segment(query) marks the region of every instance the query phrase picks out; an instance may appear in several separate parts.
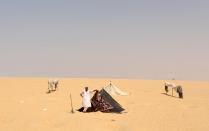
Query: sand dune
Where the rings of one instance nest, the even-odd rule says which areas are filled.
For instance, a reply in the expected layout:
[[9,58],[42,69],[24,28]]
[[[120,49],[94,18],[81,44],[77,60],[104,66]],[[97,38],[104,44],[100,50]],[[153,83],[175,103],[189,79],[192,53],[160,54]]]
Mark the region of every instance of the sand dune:
[[193,81],[173,81],[178,85],[182,85],[184,92],[184,100],[173,97],[164,95],[163,80],[137,80],[115,79],[111,79],[113,83],[124,91],[129,93],[129,96],[114,96],[115,99],[126,109],[124,113],[120,114],[104,113],[99,112],[91,113],[85,113],[75,112],[74,114],[70,113],[71,108],[70,105],[70,92],[72,95],[74,108],[77,109],[81,106],[81,98],[79,94],[83,89],[84,86],[88,86],[92,89],[100,89],[108,84],[110,79],[92,79],[70,78],[60,78],[60,82],[59,89],[55,92],[47,94],[47,78],[0,78],[1,87],[0,96],[0,131],[48,131],[46,130],[54,131],[103,131],[182,131],[204,131],[209,129],[209,82]]

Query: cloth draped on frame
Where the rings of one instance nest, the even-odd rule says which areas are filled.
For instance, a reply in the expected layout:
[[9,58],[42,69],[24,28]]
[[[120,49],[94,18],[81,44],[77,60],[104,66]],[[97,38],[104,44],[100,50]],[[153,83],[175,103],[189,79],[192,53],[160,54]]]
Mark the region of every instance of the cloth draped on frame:
[[92,109],[95,111],[108,112],[112,109],[114,108],[111,104],[104,100],[98,90],[97,90],[95,94],[91,100],[92,105]]
[[[91,99],[91,107],[88,107],[87,112],[96,112],[96,111],[118,113],[122,112],[124,110],[119,103],[112,98],[103,88],[102,90],[98,91],[99,90],[94,90],[95,92],[94,96]],[[85,107],[81,107],[78,111],[83,112],[83,111]],[[82,93],[81,95],[83,96]]]

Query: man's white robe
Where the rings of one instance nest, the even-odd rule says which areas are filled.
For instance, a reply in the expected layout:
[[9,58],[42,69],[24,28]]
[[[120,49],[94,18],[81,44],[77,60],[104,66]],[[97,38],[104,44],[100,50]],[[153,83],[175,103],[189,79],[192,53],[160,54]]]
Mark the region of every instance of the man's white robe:
[[82,98],[83,96],[82,103],[83,107],[91,107],[91,95],[90,91],[85,91],[85,89],[82,93]]

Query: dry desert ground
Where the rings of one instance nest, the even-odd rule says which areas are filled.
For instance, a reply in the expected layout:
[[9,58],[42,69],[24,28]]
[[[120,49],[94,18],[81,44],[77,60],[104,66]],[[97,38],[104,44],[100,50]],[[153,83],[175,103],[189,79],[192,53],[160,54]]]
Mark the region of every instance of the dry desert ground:
[[176,98],[164,94],[164,89],[163,84],[166,80],[147,80],[111,79],[111,80],[118,88],[130,94],[127,96],[114,96],[114,99],[118,101],[126,110],[120,114],[112,113],[100,113],[102,112],[86,113],[76,112],[73,114],[71,113],[70,98],[70,92],[72,96],[73,104],[75,110],[81,107],[81,101],[82,99],[79,94],[83,89],[84,86],[88,86],[91,90],[96,89],[100,89],[106,85],[107,85],[110,79],[79,78],[59,78],[60,83],[57,91],[47,94],[48,83],[48,78],[24,78],[2,77],[0,80],[0,131],[205,131],[209,130],[209,82],[205,81],[170,81],[178,85],[182,85],[184,93],[184,99],[179,99],[175,93]]

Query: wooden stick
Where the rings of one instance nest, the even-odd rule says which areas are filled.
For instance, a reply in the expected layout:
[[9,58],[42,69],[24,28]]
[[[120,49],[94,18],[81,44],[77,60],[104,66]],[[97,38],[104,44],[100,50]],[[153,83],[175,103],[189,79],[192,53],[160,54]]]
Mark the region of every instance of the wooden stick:
[[72,97],[70,92],[70,94],[71,106],[71,113],[75,113],[73,108]]

